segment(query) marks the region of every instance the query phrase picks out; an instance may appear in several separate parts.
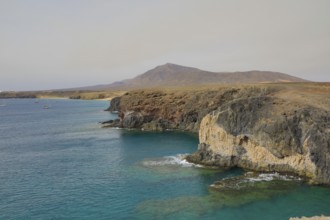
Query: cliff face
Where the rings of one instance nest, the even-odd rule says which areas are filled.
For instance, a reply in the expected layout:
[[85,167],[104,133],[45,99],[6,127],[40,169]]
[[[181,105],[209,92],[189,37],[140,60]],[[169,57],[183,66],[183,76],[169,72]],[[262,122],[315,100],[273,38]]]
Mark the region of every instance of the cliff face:
[[173,89],[165,90],[139,90],[129,92],[122,96],[113,99],[108,110],[119,112],[119,116],[121,120],[121,124],[108,124],[108,126],[117,126],[125,128],[135,128],[147,130],[159,130],[174,129],[198,132],[202,119],[210,112],[215,110],[228,101],[238,98],[246,98],[250,96],[254,96],[271,92],[272,89],[263,87],[259,88],[253,87],[246,88],[230,87],[220,87],[222,88],[202,89],[195,89],[177,90]]
[[310,178],[312,182],[330,184],[330,87],[326,84],[324,88],[314,87],[299,87],[293,89],[285,87],[267,85],[269,86],[254,86],[183,90],[145,90],[129,92],[119,98],[113,100],[111,110],[119,112],[120,121],[116,121],[107,126],[117,126],[127,128],[137,128],[147,130],[179,129],[199,132],[200,143],[197,151],[186,159],[192,162],[206,165],[228,167],[237,167],[258,171],[280,172],[293,173]]
[[200,144],[197,152],[189,156],[188,160],[194,162],[203,164],[230,167],[238,166],[243,168],[257,171],[282,172],[294,173],[299,175],[309,177],[314,183],[330,183],[330,112],[310,106],[297,106],[283,100],[272,97],[263,96],[265,97],[253,97],[246,99],[234,100],[222,106],[217,110],[206,116],[202,121],[199,134]]

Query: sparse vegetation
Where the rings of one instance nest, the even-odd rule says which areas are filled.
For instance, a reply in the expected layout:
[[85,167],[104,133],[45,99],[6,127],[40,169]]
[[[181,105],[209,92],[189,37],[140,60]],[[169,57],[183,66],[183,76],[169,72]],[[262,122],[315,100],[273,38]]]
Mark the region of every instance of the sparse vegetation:
[[[325,109],[330,109],[330,97],[329,93],[330,83],[326,84],[322,83],[320,87],[315,83],[298,83],[290,84],[283,83],[279,84],[269,84],[225,85],[214,85],[195,87],[191,86],[185,87],[163,87],[151,89],[145,89],[133,90],[125,93],[113,106],[109,111],[116,111],[127,112],[131,111],[141,113],[144,117],[144,121],[133,126],[147,130],[177,129],[184,130],[198,131],[200,122],[205,115],[215,110],[220,106],[226,103],[230,103],[242,99],[267,96],[277,97],[277,101],[273,103],[272,108],[276,111],[285,111],[289,114],[293,114],[294,109],[307,105]],[[131,116],[136,118],[140,115]],[[300,99],[295,98],[299,95]]]

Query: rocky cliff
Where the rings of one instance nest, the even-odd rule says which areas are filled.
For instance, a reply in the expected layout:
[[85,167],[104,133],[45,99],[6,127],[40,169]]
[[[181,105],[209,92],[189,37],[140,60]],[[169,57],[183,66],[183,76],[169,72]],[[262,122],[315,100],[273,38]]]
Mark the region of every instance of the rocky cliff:
[[252,98],[235,100],[222,106],[219,110],[213,112],[205,117],[201,123],[199,135],[200,143],[198,151],[192,155],[188,157],[188,160],[198,163],[216,166],[234,167],[236,166],[256,171],[281,172],[293,173],[310,178],[314,183],[330,183],[330,112],[310,106],[306,107],[297,106],[297,108],[291,107],[289,103],[279,99],[270,97],[250,97]]
[[230,100],[238,98],[246,98],[250,96],[256,96],[262,94],[269,93],[275,88],[257,87],[250,87],[246,88],[238,87],[221,87],[203,88],[198,89],[194,88],[179,89],[143,90],[130,91],[122,96],[112,99],[110,106],[107,110],[114,112],[119,112],[120,123],[108,124],[111,127],[116,126],[126,128],[135,128],[147,130],[184,130],[198,132],[202,118],[209,113],[217,109],[222,105]]
[[187,157],[188,161],[206,165],[226,167],[238,167],[258,171],[294,173],[298,175],[307,177],[314,183],[330,184],[330,93],[329,85],[322,87],[317,85],[309,86],[266,86],[228,87],[186,90],[144,90],[131,92],[113,101],[113,111],[119,111],[120,120],[108,126],[118,126],[128,128],[138,128],[148,130],[176,129],[194,131],[199,131],[200,144],[197,152]]

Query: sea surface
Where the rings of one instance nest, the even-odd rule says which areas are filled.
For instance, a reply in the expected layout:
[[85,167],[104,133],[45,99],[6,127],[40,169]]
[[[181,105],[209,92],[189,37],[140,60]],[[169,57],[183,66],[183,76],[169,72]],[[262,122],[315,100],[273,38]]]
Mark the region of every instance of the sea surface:
[[[116,118],[115,114],[103,111],[108,105],[108,101],[91,101],[56,99],[49,100],[33,99],[10,99],[5,101],[6,106],[0,107],[0,219],[149,219],[287,219],[294,216],[330,215],[330,188],[318,186],[310,186],[302,182],[272,193],[266,190],[249,191],[246,196],[235,193],[225,196],[209,187],[215,181],[243,174],[244,170],[236,169],[228,170],[212,169],[193,165],[184,161],[183,156],[196,150],[198,142],[197,135],[183,132],[147,132],[107,128],[102,128],[98,122]],[[43,109],[44,104],[50,109]]]

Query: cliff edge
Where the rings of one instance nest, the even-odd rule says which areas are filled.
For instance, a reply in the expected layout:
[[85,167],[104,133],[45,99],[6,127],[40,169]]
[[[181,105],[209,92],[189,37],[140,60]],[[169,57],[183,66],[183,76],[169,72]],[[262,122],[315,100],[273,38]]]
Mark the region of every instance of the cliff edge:
[[120,119],[107,125],[128,128],[137,128],[147,130],[156,130],[175,129],[199,132],[200,143],[197,151],[186,158],[191,162],[212,166],[231,167],[239,167],[250,170],[271,172],[292,173],[309,178],[312,183],[330,184],[330,84],[290,84],[288,85],[264,85],[202,88],[198,89],[164,90],[142,90],[129,92],[113,101],[111,110],[119,112]]
[[330,115],[328,111],[310,106],[293,106],[289,103],[280,99],[265,96],[234,100],[222,106],[217,110],[205,116],[201,123],[199,135],[200,144],[197,152],[192,155],[188,156],[188,160],[197,163],[215,166],[230,167],[239,167],[251,170],[259,171],[289,173],[293,173],[310,178],[313,183],[330,183],[330,125]]

